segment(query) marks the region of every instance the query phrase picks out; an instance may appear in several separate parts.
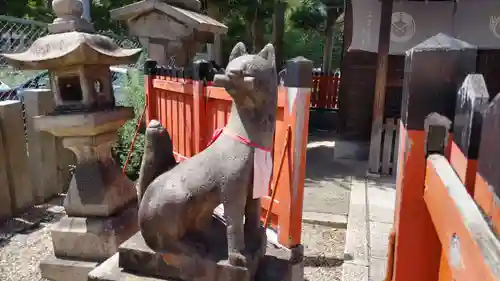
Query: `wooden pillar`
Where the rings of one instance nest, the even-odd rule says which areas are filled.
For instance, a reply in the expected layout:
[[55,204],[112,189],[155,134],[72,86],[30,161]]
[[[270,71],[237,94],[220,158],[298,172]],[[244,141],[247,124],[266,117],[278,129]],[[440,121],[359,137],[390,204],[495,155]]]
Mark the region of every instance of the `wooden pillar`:
[[437,113],[451,120],[454,119],[457,91],[467,75],[475,72],[475,68],[477,49],[473,46],[444,34],[438,34],[416,46],[407,52],[406,59],[402,104],[402,117],[400,127],[400,145],[394,228],[396,232],[395,254],[394,281],[409,281],[438,280],[441,254],[441,245],[438,238],[424,199],[426,160],[424,123],[427,116],[432,113]]
[[369,161],[369,172],[374,173],[379,173],[380,165],[381,143],[382,139],[385,98],[388,64],[388,58],[390,43],[390,37],[391,23],[393,4],[393,0],[382,0],[381,18],[380,23],[378,48],[377,67],[373,111],[370,148]]
[[332,49],[333,45],[334,25],[339,13],[339,7],[327,7],[327,17],[325,35],[325,41],[323,53],[323,63],[322,70],[325,75],[330,75],[331,70]]

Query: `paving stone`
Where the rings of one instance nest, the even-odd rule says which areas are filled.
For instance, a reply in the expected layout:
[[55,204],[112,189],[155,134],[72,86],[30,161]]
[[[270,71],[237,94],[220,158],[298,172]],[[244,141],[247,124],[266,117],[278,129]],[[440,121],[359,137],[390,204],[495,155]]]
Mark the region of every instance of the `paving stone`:
[[387,266],[387,259],[371,258],[370,259],[369,280],[372,281],[380,281],[384,280],[386,272]]
[[346,242],[344,254],[344,259],[347,261],[351,261],[357,264],[367,266],[369,257],[368,246],[368,227],[366,203],[366,187],[364,182],[358,181],[353,181],[351,189],[350,203],[346,238]]
[[315,212],[328,213],[340,215],[347,215],[349,206],[349,190],[344,187],[334,184],[327,182],[320,182],[313,187],[305,188],[304,193],[304,212]]
[[303,222],[311,224],[315,224],[327,226],[334,228],[346,228],[347,226],[347,216],[345,215],[340,215],[327,213],[313,212],[304,212],[303,215],[302,220]]
[[369,209],[369,220],[379,222],[392,223],[394,218],[395,198],[396,193],[394,189],[390,188],[386,188],[378,186],[372,186],[368,185],[367,191],[368,195]]
[[52,256],[45,260],[40,263],[41,277],[49,280],[64,281],[87,281],[88,275],[99,263],[81,261],[66,259],[62,259]]
[[371,257],[382,258],[387,258],[388,240],[389,234],[392,228],[392,224],[390,223],[373,222],[369,222],[370,232],[370,238],[369,242],[370,254]]

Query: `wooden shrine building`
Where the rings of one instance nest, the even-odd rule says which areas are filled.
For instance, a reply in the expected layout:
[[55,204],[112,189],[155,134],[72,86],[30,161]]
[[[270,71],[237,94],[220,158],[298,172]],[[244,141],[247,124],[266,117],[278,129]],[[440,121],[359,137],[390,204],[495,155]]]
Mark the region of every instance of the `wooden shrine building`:
[[500,90],[500,80],[497,76],[500,71],[500,1],[496,0],[366,0],[347,0],[344,20],[345,46],[344,59],[341,66],[342,80],[340,84],[339,107],[340,130],[346,138],[358,141],[370,141],[370,172],[377,173],[380,159],[383,125],[386,118],[399,119],[401,114],[401,101],[405,63],[405,55],[408,50],[436,34],[443,33],[478,47],[476,71],[484,75],[492,99]]

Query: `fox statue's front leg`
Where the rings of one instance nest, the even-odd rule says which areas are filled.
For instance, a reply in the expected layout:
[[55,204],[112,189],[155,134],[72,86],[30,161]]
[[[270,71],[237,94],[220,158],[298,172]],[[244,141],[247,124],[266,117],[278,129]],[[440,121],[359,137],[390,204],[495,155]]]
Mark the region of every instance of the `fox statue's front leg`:
[[248,194],[248,190],[245,183],[251,182],[252,168],[253,161],[248,161],[247,159],[248,165],[243,173],[233,181],[228,182],[222,189],[222,200],[224,208],[224,213],[227,224],[228,257],[230,264],[236,266],[246,266],[246,258],[244,254],[245,246],[245,229],[244,224],[245,208]]

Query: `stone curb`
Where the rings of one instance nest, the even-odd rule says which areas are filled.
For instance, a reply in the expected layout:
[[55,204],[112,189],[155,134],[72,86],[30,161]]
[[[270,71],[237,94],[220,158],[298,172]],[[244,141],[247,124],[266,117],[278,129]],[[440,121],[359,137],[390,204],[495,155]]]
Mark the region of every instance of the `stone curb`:
[[358,180],[352,180],[349,202],[349,208],[344,255],[344,263],[342,269],[342,281],[367,281],[369,277],[369,250],[368,239],[369,229],[367,213],[367,185],[366,181]]
[[339,229],[347,229],[347,216],[345,215],[332,214],[328,213],[314,212],[304,212],[302,220],[304,223],[320,225],[326,226]]

